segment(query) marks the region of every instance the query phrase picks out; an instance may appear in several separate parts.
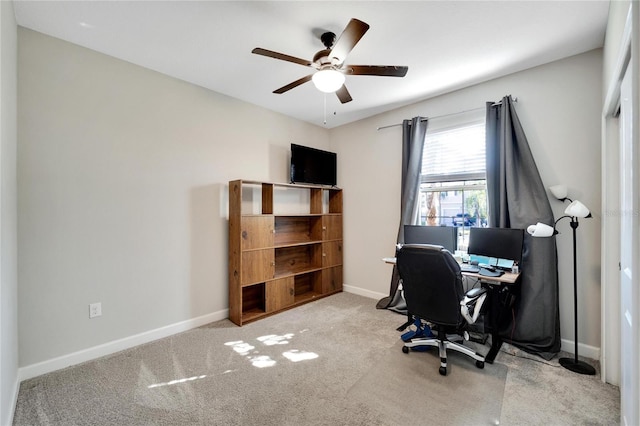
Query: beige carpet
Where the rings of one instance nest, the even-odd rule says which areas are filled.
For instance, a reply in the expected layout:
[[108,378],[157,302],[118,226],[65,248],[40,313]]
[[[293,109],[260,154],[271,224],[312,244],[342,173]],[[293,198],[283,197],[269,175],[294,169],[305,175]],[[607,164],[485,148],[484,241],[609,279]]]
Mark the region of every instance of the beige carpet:
[[[452,351],[448,352],[448,374],[444,377],[438,373],[440,361],[437,348],[432,348],[427,352],[411,352],[407,354],[401,353],[402,341],[387,350],[388,353],[369,370],[348,393],[349,398],[362,404],[370,410],[378,413],[380,419],[386,424],[483,425],[492,425],[499,424],[507,371],[507,367],[500,364],[485,364],[485,369],[477,369],[474,360],[466,356]],[[424,417],[422,421],[416,423],[416,409],[421,409]],[[462,404],[456,409],[456,403]]]

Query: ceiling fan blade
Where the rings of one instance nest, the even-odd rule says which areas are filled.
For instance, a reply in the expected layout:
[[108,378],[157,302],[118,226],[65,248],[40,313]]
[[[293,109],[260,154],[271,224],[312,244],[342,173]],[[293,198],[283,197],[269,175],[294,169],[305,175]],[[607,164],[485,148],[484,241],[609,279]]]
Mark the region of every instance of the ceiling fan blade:
[[281,94],[286,92],[298,86],[311,80],[312,79],[312,75],[308,75],[297,80],[280,88],[273,91],[273,93],[277,94]]
[[277,52],[261,48],[253,48],[252,53],[273,58],[289,62],[295,63],[306,66],[313,66],[313,63],[307,60],[295,57]]
[[408,70],[408,66],[384,66],[362,65],[350,65],[346,67],[346,72],[351,75],[364,75],[381,76],[404,77]]
[[329,56],[331,59],[336,58],[338,64],[344,63],[346,57],[367,31],[369,29],[369,25],[355,18],[350,20],[347,26],[334,45]]
[[343,84],[341,88],[337,91],[336,90],[336,94],[342,104],[349,102],[353,99],[352,98],[345,85]]

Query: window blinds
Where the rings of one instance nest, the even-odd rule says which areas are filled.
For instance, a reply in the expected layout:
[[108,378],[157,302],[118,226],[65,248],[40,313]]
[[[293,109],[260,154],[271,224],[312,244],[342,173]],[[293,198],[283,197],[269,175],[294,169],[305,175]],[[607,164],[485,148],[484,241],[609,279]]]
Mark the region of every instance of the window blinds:
[[485,179],[485,124],[483,122],[460,127],[451,128],[446,130],[437,130],[431,133],[427,131],[423,153],[421,174],[423,183],[460,181]]

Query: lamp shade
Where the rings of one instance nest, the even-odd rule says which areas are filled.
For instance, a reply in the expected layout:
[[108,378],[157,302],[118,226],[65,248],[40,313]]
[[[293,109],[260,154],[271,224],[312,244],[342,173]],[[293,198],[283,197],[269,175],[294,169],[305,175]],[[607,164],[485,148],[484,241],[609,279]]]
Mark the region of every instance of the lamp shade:
[[568,194],[568,190],[566,185],[555,185],[548,188],[551,192],[557,199],[562,200],[566,199]]
[[553,236],[556,232],[553,227],[543,223],[539,222],[537,224],[531,225],[527,228],[527,232],[534,237],[549,237]]
[[565,210],[565,214],[574,217],[584,218],[591,217],[591,214],[588,208],[578,200],[573,200]]
[[327,93],[331,93],[335,92],[342,87],[345,81],[345,77],[343,73],[332,69],[326,69],[318,71],[312,76],[312,80],[316,88],[322,92]]

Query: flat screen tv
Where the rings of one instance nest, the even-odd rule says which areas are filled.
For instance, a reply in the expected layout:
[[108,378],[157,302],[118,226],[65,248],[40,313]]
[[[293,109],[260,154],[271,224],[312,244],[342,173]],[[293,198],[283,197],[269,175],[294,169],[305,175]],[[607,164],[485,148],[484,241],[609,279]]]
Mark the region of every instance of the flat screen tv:
[[336,153],[325,151],[318,149],[295,144],[291,144],[291,152],[290,179],[291,183],[303,183],[336,186],[337,182],[337,158]]

